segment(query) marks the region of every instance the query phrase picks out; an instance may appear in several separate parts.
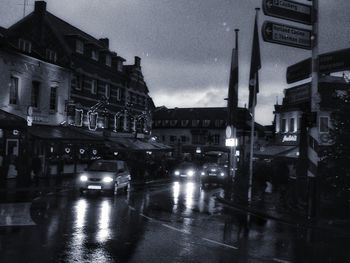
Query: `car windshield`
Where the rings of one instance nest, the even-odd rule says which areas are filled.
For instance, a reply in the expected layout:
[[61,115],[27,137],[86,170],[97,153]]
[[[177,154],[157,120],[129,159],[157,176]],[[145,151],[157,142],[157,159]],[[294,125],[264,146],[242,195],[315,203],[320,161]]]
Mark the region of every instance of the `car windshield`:
[[178,167],[179,169],[183,169],[196,168],[195,164],[188,162],[183,162],[185,163],[181,163]]
[[100,161],[96,161],[91,164],[88,169],[90,171],[100,171],[115,172],[117,171],[117,167],[116,163],[110,162]]

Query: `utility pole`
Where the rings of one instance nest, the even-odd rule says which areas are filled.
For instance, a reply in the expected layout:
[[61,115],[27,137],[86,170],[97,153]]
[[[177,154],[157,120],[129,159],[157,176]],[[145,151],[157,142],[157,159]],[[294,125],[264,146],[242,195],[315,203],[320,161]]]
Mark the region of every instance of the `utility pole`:
[[[307,214],[308,220],[316,216],[317,199],[317,172],[319,159],[318,152],[318,116],[319,110],[320,96],[318,92],[319,72],[319,47],[318,49],[319,32],[318,28],[319,22],[319,9],[318,0],[312,0],[312,56],[311,71],[312,75],[311,92],[311,114],[312,124],[308,131],[308,162],[309,162],[307,175],[308,177],[308,209]],[[312,116],[316,116],[316,120],[312,117]]]

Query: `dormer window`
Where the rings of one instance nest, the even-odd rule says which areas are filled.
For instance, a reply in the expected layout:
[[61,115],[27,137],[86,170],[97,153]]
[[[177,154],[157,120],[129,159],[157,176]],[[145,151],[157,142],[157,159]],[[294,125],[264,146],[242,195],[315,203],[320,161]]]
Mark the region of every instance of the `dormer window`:
[[202,124],[204,128],[205,127],[208,127],[210,124],[210,120],[203,120]]
[[98,52],[96,50],[92,50],[91,54],[91,58],[96,61],[98,61]]
[[76,52],[82,54],[84,54],[84,45],[83,41],[82,41],[78,39],[76,41]]
[[18,45],[19,43],[19,49],[22,51],[29,53],[31,53],[31,46],[32,48],[31,42],[23,39],[19,39]]
[[111,67],[112,63],[111,56],[110,55],[106,55],[105,64],[110,67]]
[[122,60],[121,62],[120,59],[117,63],[117,71],[122,72],[123,68]]
[[57,58],[57,53],[55,51],[48,49],[46,49],[46,59],[53,62],[56,62]]
[[199,125],[200,121],[201,120],[192,120],[192,125],[193,127],[197,127]]
[[181,125],[182,127],[186,127],[188,125],[189,121],[190,120],[181,120]]

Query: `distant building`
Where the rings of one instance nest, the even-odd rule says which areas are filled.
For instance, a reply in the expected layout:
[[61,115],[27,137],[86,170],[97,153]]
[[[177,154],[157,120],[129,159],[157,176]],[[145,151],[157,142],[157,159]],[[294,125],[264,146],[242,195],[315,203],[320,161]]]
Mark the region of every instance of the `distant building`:
[[[193,155],[197,152],[219,151],[228,152],[229,148],[225,146],[225,140],[226,138],[225,131],[227,124],[227,107],[199,108],[177,108],[169,109],[165,107],[159,107],[154,111],[153,118],[153,123],[152,134],[161,142],[173,146],[175,154],[179,155],[187,153]],[[250,139],[250,122],[251,118],[248,110],[244,108],[238,108],[238,121],[237,134],[238,142],[237,155],[241,155],[248,150]],[[256,123],[257,130],[255,134],[256,145],[258,144],[257,135],[260,135],[263,130],[262,126]]]
[[[310,114],[310,104],[311,84],[309,83],[304,84],[289,88],[285,90],[283,100],[281,105],[275,105],[275,118],[274,123],[275,139],[262,147],[254,154],[263,158],[272,158],[279,157],[286,158],[290,160],[296,160],[299,156],[300,150],[301,124],[302,116],[304,113],[308,114],[308,118],[312,118],[312,114]],[[349,83],[346,82],[344,78],[332,76],[322,76],[319,80],[319,86],[318,90],[320,95],[320,113],[318,119],[316,121],[318,129],[318,144],[321,146],[326,146],[331,144],[329,134],[331,126],[331,114],[334,109],[336,109],[337,105],[332,104],[332,96],[339,92],[348,92],[350,87]]]

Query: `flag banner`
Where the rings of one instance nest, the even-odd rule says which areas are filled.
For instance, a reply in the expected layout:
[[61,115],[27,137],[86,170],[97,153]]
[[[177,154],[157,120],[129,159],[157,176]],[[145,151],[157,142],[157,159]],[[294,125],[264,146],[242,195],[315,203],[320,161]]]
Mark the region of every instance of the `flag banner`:
[[[259,87],[258,72],[261,68],[260,46],[259,41],[258,25],[257,20],[257,16],[256,14],[255,21],[254,30],[253,41],[251,59],[250,75],[249,80],[249,110],[252,111],[252,109],[257,103],[257,96],[256,96],[259,91]],[[253,106],[253,101],[255,101],[254,105]]]
[[238,51],[237,46],[236,48],[232,50],[231,67],[229,83],[228,98],[227,106],[228,110],[228,125],[235,125],[237,119],[238,95]]

